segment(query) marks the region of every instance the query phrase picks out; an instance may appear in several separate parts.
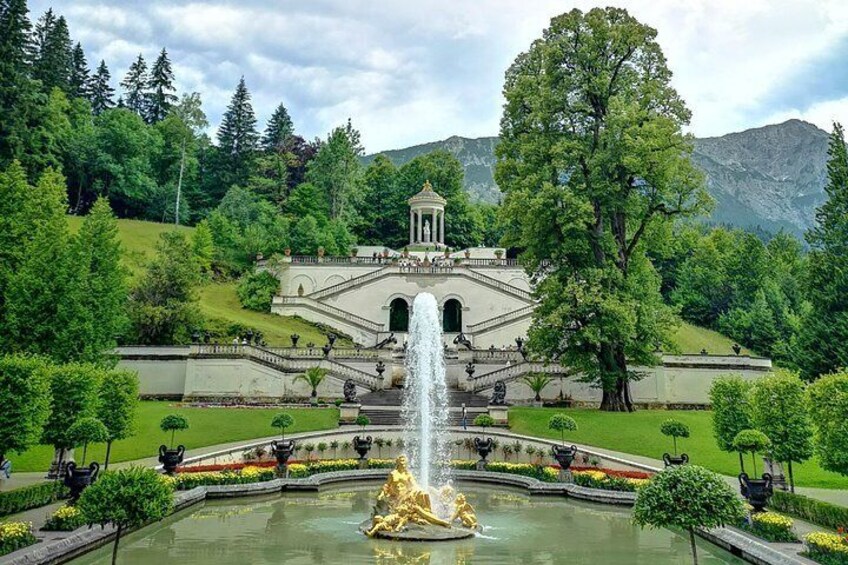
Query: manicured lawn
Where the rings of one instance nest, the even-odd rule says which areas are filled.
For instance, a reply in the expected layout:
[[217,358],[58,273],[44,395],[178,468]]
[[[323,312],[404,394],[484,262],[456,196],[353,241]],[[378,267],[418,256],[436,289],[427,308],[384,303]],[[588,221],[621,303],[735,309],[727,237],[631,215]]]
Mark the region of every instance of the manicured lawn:
[[[683,322],[678,329],[674,337],[674,340],[681,354],[696,354],[700,353],[702,349],[706,349],[709,354],[714,354],[733,355],[732,346],[735,342],[727,337],[715,331]],[[752,354],[749,350],[743,347],[742,354]]]
[[[201,313],[210,318],[218,318],[251,327],[260,330],[268,344],[272,346],[291,346],[290,334],[296,333],[301,336],[298,343],[301,347],[310,342],[315,343],[318,348],[327,342],[326,335],[331,329],[321,329],[316,325],[299,318],[259,312],[243,309],[236,294],[236,283],[216,283],[207,285],[201,289],[200,298]],[[340,346],[351,346],[350,340],[341,338],[336,342]]]
[[[548,418],[555,413],[564,412],[573,417],[578,425],[578,432],[566,432],[566,440],[626,453],[660,459],[663,453],[672,451],[672,441],[658,431],[663,420],[670,418],[679,420],[690,426],[691,438],[677,441],[681,450],[689,454],[691,462],[721,473],[734,476],[739,473],[738,455],[721,452],[716,445],[712,434],[711,413],[707,411],[682,411],[644,410],[629,414],[603,412],[593,409],[567,409],[517,407],[509,409],[510,430],[517,433],[555,439],[559,439],[559,433],[547,429]],[[802,464],[793,465],[796,485],[803,486],[842,489],[848,489],[848,478],[823,470],[813,460]],[[750,456],[746,457],[746,468],[750,473]]]
[[[159,429],[159,422],[167,414],[180,413],[189,419],[190,429],[176,434],[175,441],[189,449],[275,435],[276,430],[270,426],[271,418],[281,409],[247,408],[221,408],[179,407],[174,403],[159,401],[145,401],[140,404],[137,420],[137,434],[133,437],[113,444],[111,462],[129,461],[157,456],[159,445],[166,442],[170,437]],[[336,408],[297,408],[285,410],[295,419],[294,425],[287,433],[337,428],[339,414]],[[54,451],[50,446],[37,446],[20,455],[8,455],[13,462],[13,471],[47,471]],[[105,445],[89,446],[88,460],[104,461]],[[78,451],[77,460],[82,455]]]

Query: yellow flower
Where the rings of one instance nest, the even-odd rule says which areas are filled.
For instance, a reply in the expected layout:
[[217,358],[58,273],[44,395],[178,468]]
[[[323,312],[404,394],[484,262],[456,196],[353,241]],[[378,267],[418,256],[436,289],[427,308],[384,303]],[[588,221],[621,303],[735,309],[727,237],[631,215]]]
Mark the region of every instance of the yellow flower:
[[821,532],[813,532],[806,535],[804,539],[808,546],[812,549],[819,551],[839,554],[844,558],[848,558],[848,543],[843,536],[836,534]]
[[54,512],[53,516],[58,519],[69,519],[74,518],[80,515],[80,511],[74,506],[65,505],[61,507]]
[[750,515],[753,523],[785,529],[790,529],[793,525],[793,521],[789,518],[780,514],[772,512],[764,512],[760,513],[754,513]]
[[7,522],[5,523],[0,523],[0,541],[26,537],[32,534],[32,522]]
[[585,470],[583,471],[576,471],[572,473],[575,475],[585,476],[598,481],[602,481],[607,479],[607,476],[605,472],[594,470]]

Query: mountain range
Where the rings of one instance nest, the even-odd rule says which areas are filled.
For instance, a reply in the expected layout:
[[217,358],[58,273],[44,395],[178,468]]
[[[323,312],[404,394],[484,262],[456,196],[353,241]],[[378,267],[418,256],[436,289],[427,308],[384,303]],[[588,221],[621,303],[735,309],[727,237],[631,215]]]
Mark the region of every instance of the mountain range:
[[[709,219],[713,223],[724,223],[747,228],[757,227],[774,232],[783,229],[799,235],[813,225],[815,210],[826,198],[825,192],[828,134],[811,123],[794,120],[716,137],[695,139],[692,159],[706,174],[708,190],[715,200],[715,206]],[[465,138],[454,136],[444,140],[383,152],[398,166],[420,155],[441,148],[455,155],[465,169],[465,187],[473,200],[497,203],[502,195],[492,175],[496,161],[494,151],[498,137]],[[368,155],[363,159],[369,163],[375,155]]]

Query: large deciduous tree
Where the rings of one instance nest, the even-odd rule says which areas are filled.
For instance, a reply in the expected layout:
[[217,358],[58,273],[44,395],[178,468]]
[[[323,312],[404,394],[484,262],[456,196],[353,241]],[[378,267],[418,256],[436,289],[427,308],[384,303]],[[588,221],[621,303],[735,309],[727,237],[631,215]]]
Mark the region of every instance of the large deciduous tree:
[[659,298],[659,279],[645,253],[651,228],[702,211],[708,203],[702,176],[690,162],[691,141],[681,130],[691,115],[670,82],[671,74],[656,39],[656,31],[617,8],[596,9],[584,13],[577,9],[553,19],[543,35],[507,70],[504,91],[506,102],[502,119],[496,179],[505,194],[506,244],[522,249],[521,260],[535,281],[540,304],[535,313],[528,345],[536,354],[578,369],[603,390],[602,410],[632,411],[628,382],[637,377],[628,366],[657,364],[656,347],[666,342],[675,319]]
[[[752,427],[750,415],[750,401],[749,396],[751,384],[738,375],[728,375],[716,379],[711,386],[709,394],[712,411],[713,434],[720,450],[730,453],[736,452],[734,445],[734,439],[738,433]],[[739,454],[740,468],[744,473],[744,462],[741,454]]]
[[133,434],[135,421],[139,399],[139,380],[136,373],[124,370],[113,370],[105,374],[99,388],[99,404],[97,412],[98,419],[103,423],[107,430],[106,449],[104,464],[104,469],[108,469],[112,443],[117,440],[126,439]]
[[836,122],[830,138],[828,169],[828,181],[825,187],[828,199],[816,212],[816,226],[806,233],[806,238],[811,249],[808,257],[807,296],[812,307],[800,325],[798,343],[797,362],[805,378],[812,379],[848,366],[848,348],[844,347],[848,339],[848,155],[842,126]]
[[4,407],[0,412],[0,464],[10,452],[22,452],[38,442],[42,433],[42,428],[48,417],[50,408],[50,379],[48,365],[43,359],[26,356],[0,356],[0,403]]
[[843,369],[839,372],[824,376],[808,387],[808,399],[811,418],[815,428],[815,452],[822,468],[848,476],[848,370]]

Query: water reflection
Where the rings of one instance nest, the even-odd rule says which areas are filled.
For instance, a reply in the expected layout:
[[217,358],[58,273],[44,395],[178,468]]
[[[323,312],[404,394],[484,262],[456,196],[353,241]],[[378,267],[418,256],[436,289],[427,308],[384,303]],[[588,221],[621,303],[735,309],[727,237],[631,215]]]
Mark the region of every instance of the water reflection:
[[[156,565],[172,562],[182,565],[232,564],[237,565],[267,564],[316,565],[327,563],[362,564],[410,564],[449,565],[471,563],[499,564],[528,563],[538,564],[561,563],[565,557],[569,563],[639,564],[652,565],[687,562],[689,553],[686,538],[666,530],[641,530],[632,524],[629,509],[585,504],[556,497],[530,497],[519,491],[462,485],[487,528],[476,538],[451,542],[398,542],[366,538],[357,531],[357,525],[368,516],[376,487],[351,488],[314,493],[290,493],[259,498],[212,501],[130,535],[122,541],[119,560],[123,564]],[[701,545],[702,563],[742,563],[705,542]],[[108,546],[73,562],[82,565],[109,564]]]

